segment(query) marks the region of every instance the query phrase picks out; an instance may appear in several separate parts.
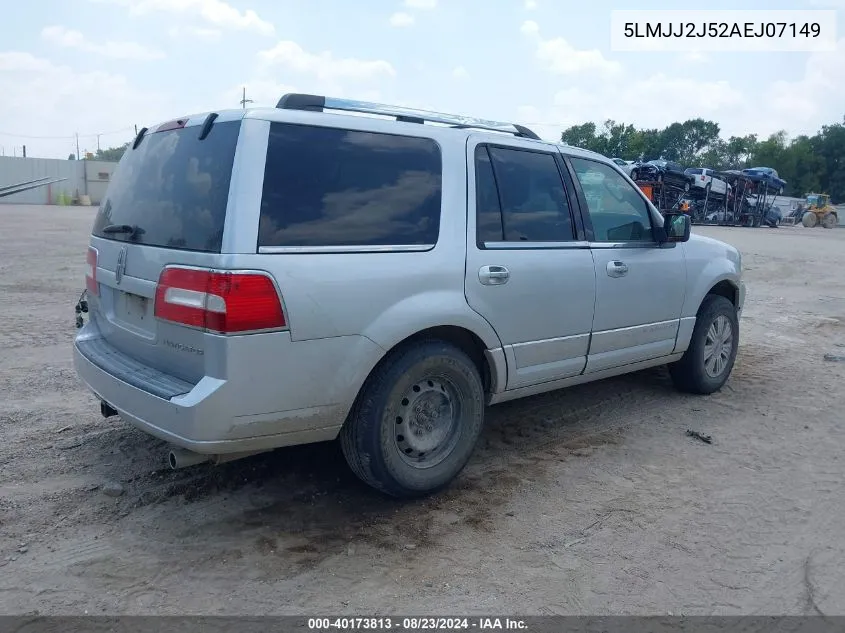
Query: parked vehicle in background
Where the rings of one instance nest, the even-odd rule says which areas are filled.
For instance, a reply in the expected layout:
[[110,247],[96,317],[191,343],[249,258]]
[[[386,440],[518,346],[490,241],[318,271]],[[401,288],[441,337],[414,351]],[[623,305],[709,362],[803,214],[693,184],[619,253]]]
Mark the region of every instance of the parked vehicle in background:
[[782,194],[786,186],[787,182],[778,177],[778,173],[775,169],[768,167],[743,168],[742,173],[748,177],[751,181],[765,185],[771,193]]
[[[172,467],[231,460],[278,447],[338,439],[350,467],[362,480],[387,494],[406,497],[427,494],[448,484],[466,465],[481,433],[486,406],[667,363],[679,390],[706,395],[720,389],[731,374],[739,338],[739,317],[745,295],[739,251],[724,242],[690,234],[690,219],[684,214],[661,215],[636,186],[600,154],[543,141],[523,126],[361,102],[289,93],[273,108],[224,111],[187,117],[142,130],[121,159],[96,218],[87,252],[86,297],[76,304],[83,318],[72,352],[76,370],[99,400],[103,416],[116,416],[175,446],[167,456]],[[390,120],[348,113],[390,115]]]
[[634,161],[626,161],[620,158],[611,158],[612,162],[616,164],[623,172],[630,176],[635,164]]
[[702,189],[707,193],[723,196],[727,195],[730,189],[730,185],[724,180],[718,176],[718,172],[708,168],[687,168],[684,173],[693,177],[693,187]]
[[689,191],[693,182],[693,177],[686,174],[683,167],[676,162],[659,159],[638,164],[634,167],[631,175],[632,179],[637,180],[656,181],[685,191]]

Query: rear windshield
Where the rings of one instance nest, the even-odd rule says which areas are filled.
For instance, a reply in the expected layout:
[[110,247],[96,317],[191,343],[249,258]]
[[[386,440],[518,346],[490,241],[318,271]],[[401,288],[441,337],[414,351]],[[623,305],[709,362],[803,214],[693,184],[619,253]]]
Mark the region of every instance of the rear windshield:
[[269,137],[260,217],[258,246],[296,247],[331,246],[341,247],[392,246],[433,246],[438,239],[441,204],[441,153],[437,142],[425,138],[272,122]]
[[[128,241],[152,246],[204,252],[220,252],[234,154],[241,121],[215,123],[205,140],[199,140],[201,127],[197,126],[148,134],[135,150],[127,149],[114,174],[95,221],[93,235],[103,238]],[[120,229],[131,226],[134,231]]]

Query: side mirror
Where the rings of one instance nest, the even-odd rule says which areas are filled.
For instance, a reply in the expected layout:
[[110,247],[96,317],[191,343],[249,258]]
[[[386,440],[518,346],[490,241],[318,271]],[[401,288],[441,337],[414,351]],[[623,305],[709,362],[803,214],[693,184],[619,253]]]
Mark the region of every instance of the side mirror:
[[685,213],[666,213],[664,216],[664,222],[665,242],[685,242],[690,239],[691,229],[691,217]]

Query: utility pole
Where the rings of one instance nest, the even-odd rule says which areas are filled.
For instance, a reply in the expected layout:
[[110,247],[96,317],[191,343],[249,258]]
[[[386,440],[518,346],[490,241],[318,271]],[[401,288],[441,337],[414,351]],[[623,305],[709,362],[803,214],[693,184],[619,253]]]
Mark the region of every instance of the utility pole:
[[99,155],[100,149],[100,134],[97,134],[97,151]]
[[246,89],[247,88],[243,87],[243,93],[242,100],[239,102],[242,104],[242,108],[245,109],[247,103],[253,103],[253,100],[249,99],[246,98]]
[[138,131],[138,127],[136,123],[134,126],[135,135],[137,138]]
[[79,145],[79,136],[77,132],[76,135],[76,156],[77,160],[80,160]]

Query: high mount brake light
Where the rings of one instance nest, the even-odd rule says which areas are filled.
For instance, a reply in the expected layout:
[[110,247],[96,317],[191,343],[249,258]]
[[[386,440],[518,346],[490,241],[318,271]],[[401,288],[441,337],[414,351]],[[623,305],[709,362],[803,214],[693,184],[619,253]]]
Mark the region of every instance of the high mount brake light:
[[155,295],[155,317],[216,333],[231,334],[282,329],[287,326],[280,298],[272,279],[267,274],[244,271],[215,271],[178,267],[169,267],[162,270]]

